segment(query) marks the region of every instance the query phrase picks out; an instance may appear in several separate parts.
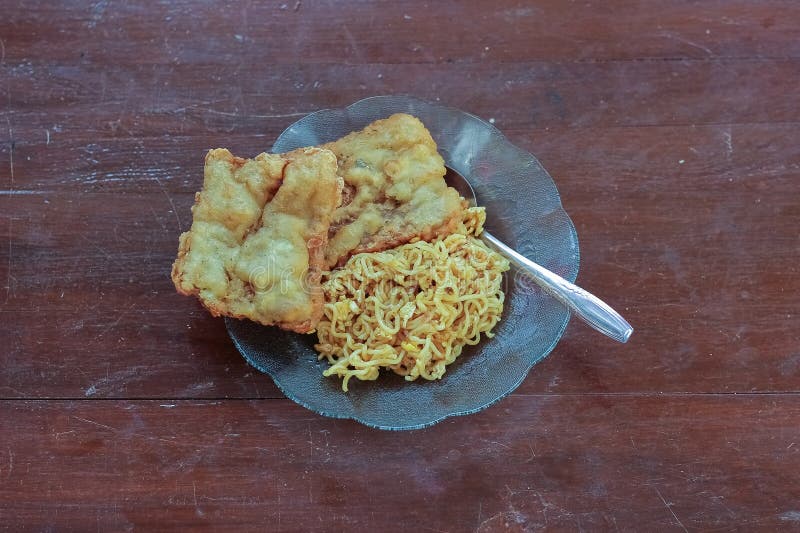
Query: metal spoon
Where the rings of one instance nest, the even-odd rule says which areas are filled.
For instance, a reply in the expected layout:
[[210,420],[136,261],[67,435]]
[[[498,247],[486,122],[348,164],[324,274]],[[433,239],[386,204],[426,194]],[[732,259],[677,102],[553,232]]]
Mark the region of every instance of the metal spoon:
[[[608,305],[593,295],[520,254],[484,230],[479,236],[487,245],[508,259],[516,268],[525,273],[542,288],[562,303],[576,316],[598,331],[617,341],[626,343],[633,331],[632,326],[620,315]],[[456,171],[448,168],[445,178],[448,184],[454,188],[473,205],[477,204],[475,193],[468,181]]]

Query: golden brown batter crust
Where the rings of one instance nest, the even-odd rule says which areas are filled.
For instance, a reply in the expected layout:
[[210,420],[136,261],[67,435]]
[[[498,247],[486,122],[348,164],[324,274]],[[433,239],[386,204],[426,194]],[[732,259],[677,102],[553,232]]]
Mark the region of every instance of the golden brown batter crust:
[[178,256],[172,268],[172,279],[179,293],[197,296],[212,314],[252,319],[257,322],[303,333],[312,332],[322,313],[323,297],[320,284],[329,227],[334,210],[341,202],[342,180],[336,176],[336,157],[331,151],[317,148],[304,148],[285,154],[261,154],[252,160],[235,157],[226,149],[209,150],[205,161],[203,190],[196,195],[191,229],[180,236]]
[[329,267],[343,264],[353,254],[385,250],[416,239],[431,240],[440,235],[452,233],[462,219],[467,205],[455,190],[447,186],[444,180],[445,169],[443,160],[431,135],[419,119],[407,114],[395,114],[386,119],[375,121],[364,129],[322,146],[334,152],[338,158],[339,174],[344,180],[343,204],[334,212],[325,259]]

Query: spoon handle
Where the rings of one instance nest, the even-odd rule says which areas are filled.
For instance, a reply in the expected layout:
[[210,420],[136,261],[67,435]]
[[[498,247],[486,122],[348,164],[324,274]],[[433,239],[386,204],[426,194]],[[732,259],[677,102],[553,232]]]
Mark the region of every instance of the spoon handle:
[[620,315],[600,299],[520,254],[500,241],[485,230],[480,236],[488,245],[505,257],[540,286],[570,309],[574,314],[598,331],[617,341],[626,343],[633,331],[631,325]]

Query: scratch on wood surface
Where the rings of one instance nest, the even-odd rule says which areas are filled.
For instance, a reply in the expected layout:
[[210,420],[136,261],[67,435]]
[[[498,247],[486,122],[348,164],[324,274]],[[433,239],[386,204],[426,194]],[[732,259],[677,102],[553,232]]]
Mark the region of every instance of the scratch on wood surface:
[[0,389],[7,389],[13,392],[13,393],[23,397],[27,396],[27,394],[13,387],[6,385],[2,385],[4,386],[0,386]]
[[6,119],[8,129],[9,143],[10,148],[9,153],[10,177],[10,189],[13,190],[14,180],[14,161],[15,141],[13,135],[13,131],[10,119],[7,114]]
[[114,328],[129,311],[133,309],[136,305],[135,301],[117,317],[116,320],[104,328],[98,335],[93,338],[92,343],[98,340],[104,335]]
[[[293,113],[277,114],[270,114],[264,115],[247,113],[247,118],[289,118],[308,115],[311,112],[291,112]],[[238,117],[244,115],[240,112],[231,112],[221,111],[209,108],[197,108],[200,110],[208,113],[233,117]]]
[[109,0],[102,0],[93,4],[92,5],[92,11],[90,19],[87,25],[90,28],[94,28],[103,18],[104,13],[109,4]]
[[88,397],[97,393],[99,388],[110,388],[122,383],[127,383],[138,375],[143,375],[150,367],[143,365],[136,365],[138,366],[129,367],[109,375],[108,373],[105,377],[95,381],[85,390],[85,396]]
[[196,483],[197,482],[193,481],[193,495],[195,510],[198,516],[204,516],[204,512],[200,509],[198,502],[197,496]]
[[518,530],[522,526],[527,524],[528,517],[519,511],[514,505],[509,503],[507,511],[496,514],[492,516],[478,525],[476,532],[505,530]]
[[117,429],[107,425],[99,423],[95,421],[88,419],[83,418],[73,415],[72,418],[79,420],[83,422],[97,426],[114,432],[118,431]]
[[733,153],[732,140],[732,133],[731,126],[728,126],[726,131],[723,134],[725,140],[726,150],[726,160],[730,161]]
[[105,250],[99,246],[93,241],[89,239],[85,234],[81,234],[81,238],[90,245],[98,251],[110,261],[113,261],[113,259],[109,253]]
[[11,298],[11,217],[8,220],[8,263],[6,266],[6,304]]
[[12,451],[10,447],[8,449],[8,471],[6,477],[8,478],[10,477],[13,470],[13,462],[14,456]]
[[198,108],[201,106],[206,106],[224,102],[228,101],[228,98],[220,98],[222,99],[208,100],[169,110],[168,108],[165,112],[170,113],[182,113],[190,109]]
[[5,48],[5,44],[3,39],[0,39],[0,65],[3,65],[5,61],[5,54],[6,56]]
[[356,56],[358,58],[359,62],[363,62],[364,58],[362,53],[357,43],[349,29],[345,23],[342,27],[348,42],[353,52]]
[[682,523],[676,514],[671,507],[672,504],[668,504],[656,486],[652,486],[656,492],[658,496],[664,504],[665,506],[670,512],[679,526],[684,530],[684,532],[688,533],[687,529]]
[[101,89],[100,102],[104,102],[107,88],[107,77],[104,71],[101,74]]
[[531,454],[529,458],[525,461],[525,463],[529,463],[536,459],[536,455],[535,451],[532,445],[528,444],[528,448],[529,448]]
[[[146,435],[138,433],[126,433],[125,436],[132,438],[136,437],[151,441],[156,441],[165,443],[180,447],[195,449],[199,449],[197,448],[214,450],[218,449],[218,445],[213,445],[199,444],[196,442],[184,442],[158,436]],[[110,431],[116,433],[120,433],[120,429],[114,427],[99,423],[93,420],[72,415],[72,418]],[[242,450],[249,450],[249,448],[242,448]]]
[[214,381],[207,381],[202,383],[195,383],[185,389],[191,393],[196,393],[199,391],[210,389],[214,386]]
[[724,496],[721,495],[717,496],[711,496],[711,500],[719,504],[732,518],[736,519],[736,514],[725,504],[725,500]]
[[125,182],[133,178],[141,182],[150,181],[157,181],[159,172],[166,176],[170,175],[171,172],[176,172],[180,171],[180,167],[160,167],[157,169],[141,169],[129,167],[118,171],[104,172],[94,171],[61,180],[61,183],[65,183],[78,182],[85,185],[94,184],[103,184],[115,182]]
[[152,175],[163,193],[166,197],[171,207],[175,217],[178,227],[179,231],[182,232],[182,225],[179,217],[178,212],[172,199],[170,195],[160,180],[157,175]]
[[[500,517],[502,517],[504,513],[499,513],[497,514],[492,516],[488,518],[484,521],[479,523],[479,524],[476,529],[477,533],[484,531],[484,527],[485,527],[489,526],[491,522],[492,522]],[[488,527],[486,530],[488,531]]]
[[113,229],[113,233],[115,238],[122,241],[126,243],[130,243],[130,241],[122,235],[118,235],[118,227],[115,225]]
[[511,449],[511,447],[503,443],[496,441],[492,441],[485,439],[481,439],[482,441],[486,443],[493,444],[500,446],[507,449]]
[[152,205],[148,204],[148,208],[149,208],[153,216],[153,219],[157,221],[163,231],[167,232],[167,228],[161,220],[157,215]]
[[56,440],[59,440],[61,436],[70,434],[74,434],[76,432],[73,430],[69,430],[71,431],[59,432],[54,434]]
[[19,190],[0,190],[0,196],[35,195],[52,194],[54,191],[31,190],[17,189]]
[[708,48],[673,32],[665,31],[660,31],[658,35],[680,42],[684,43],[697,49],[701,50],[705,52],[710,56],[714,56],[713,52]]
[[7,291],[5,303],[7,303],[10,301],[12,289],[11,290],[12,276],[11,272],[12,262],[12,227],[13,219],[9,217],[8,222],[8,232],[7,267]]

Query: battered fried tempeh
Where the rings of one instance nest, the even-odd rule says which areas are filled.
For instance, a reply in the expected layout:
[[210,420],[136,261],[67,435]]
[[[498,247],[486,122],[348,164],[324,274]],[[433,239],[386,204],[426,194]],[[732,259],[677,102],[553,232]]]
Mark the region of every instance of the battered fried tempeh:
[[336,174],[336,157],[330,150],[307,148],[279,155],[262,153],[252,160],[235,157],[226,149],[210,150],[206,156],[203,189],[196,196],[191,230],[181,235],[178,256],[172,268],[172,279],[179,293],[197,296],[212,314],[252,319],[257,322],[303,333],[313,331],[322,314],[323,294],[319,287],[330,221],[334,210],[341,202],[342,181]]
[[405,114],[395,114],[386,119],[373,122],[364,129],[322,146],[333,151],[337,156],[340,176],[344,178],[345,187],[343,205],[334,212],[325,259],[329,267],[342,264],[352,255],[363,252],[380,251],[398,246],[416,238],[430,240],[441,234],[452,233],[462,219],[467,204],[454,189],[447,186],[443,178],[445,171],[444,163],[429,132],[418,118]]

